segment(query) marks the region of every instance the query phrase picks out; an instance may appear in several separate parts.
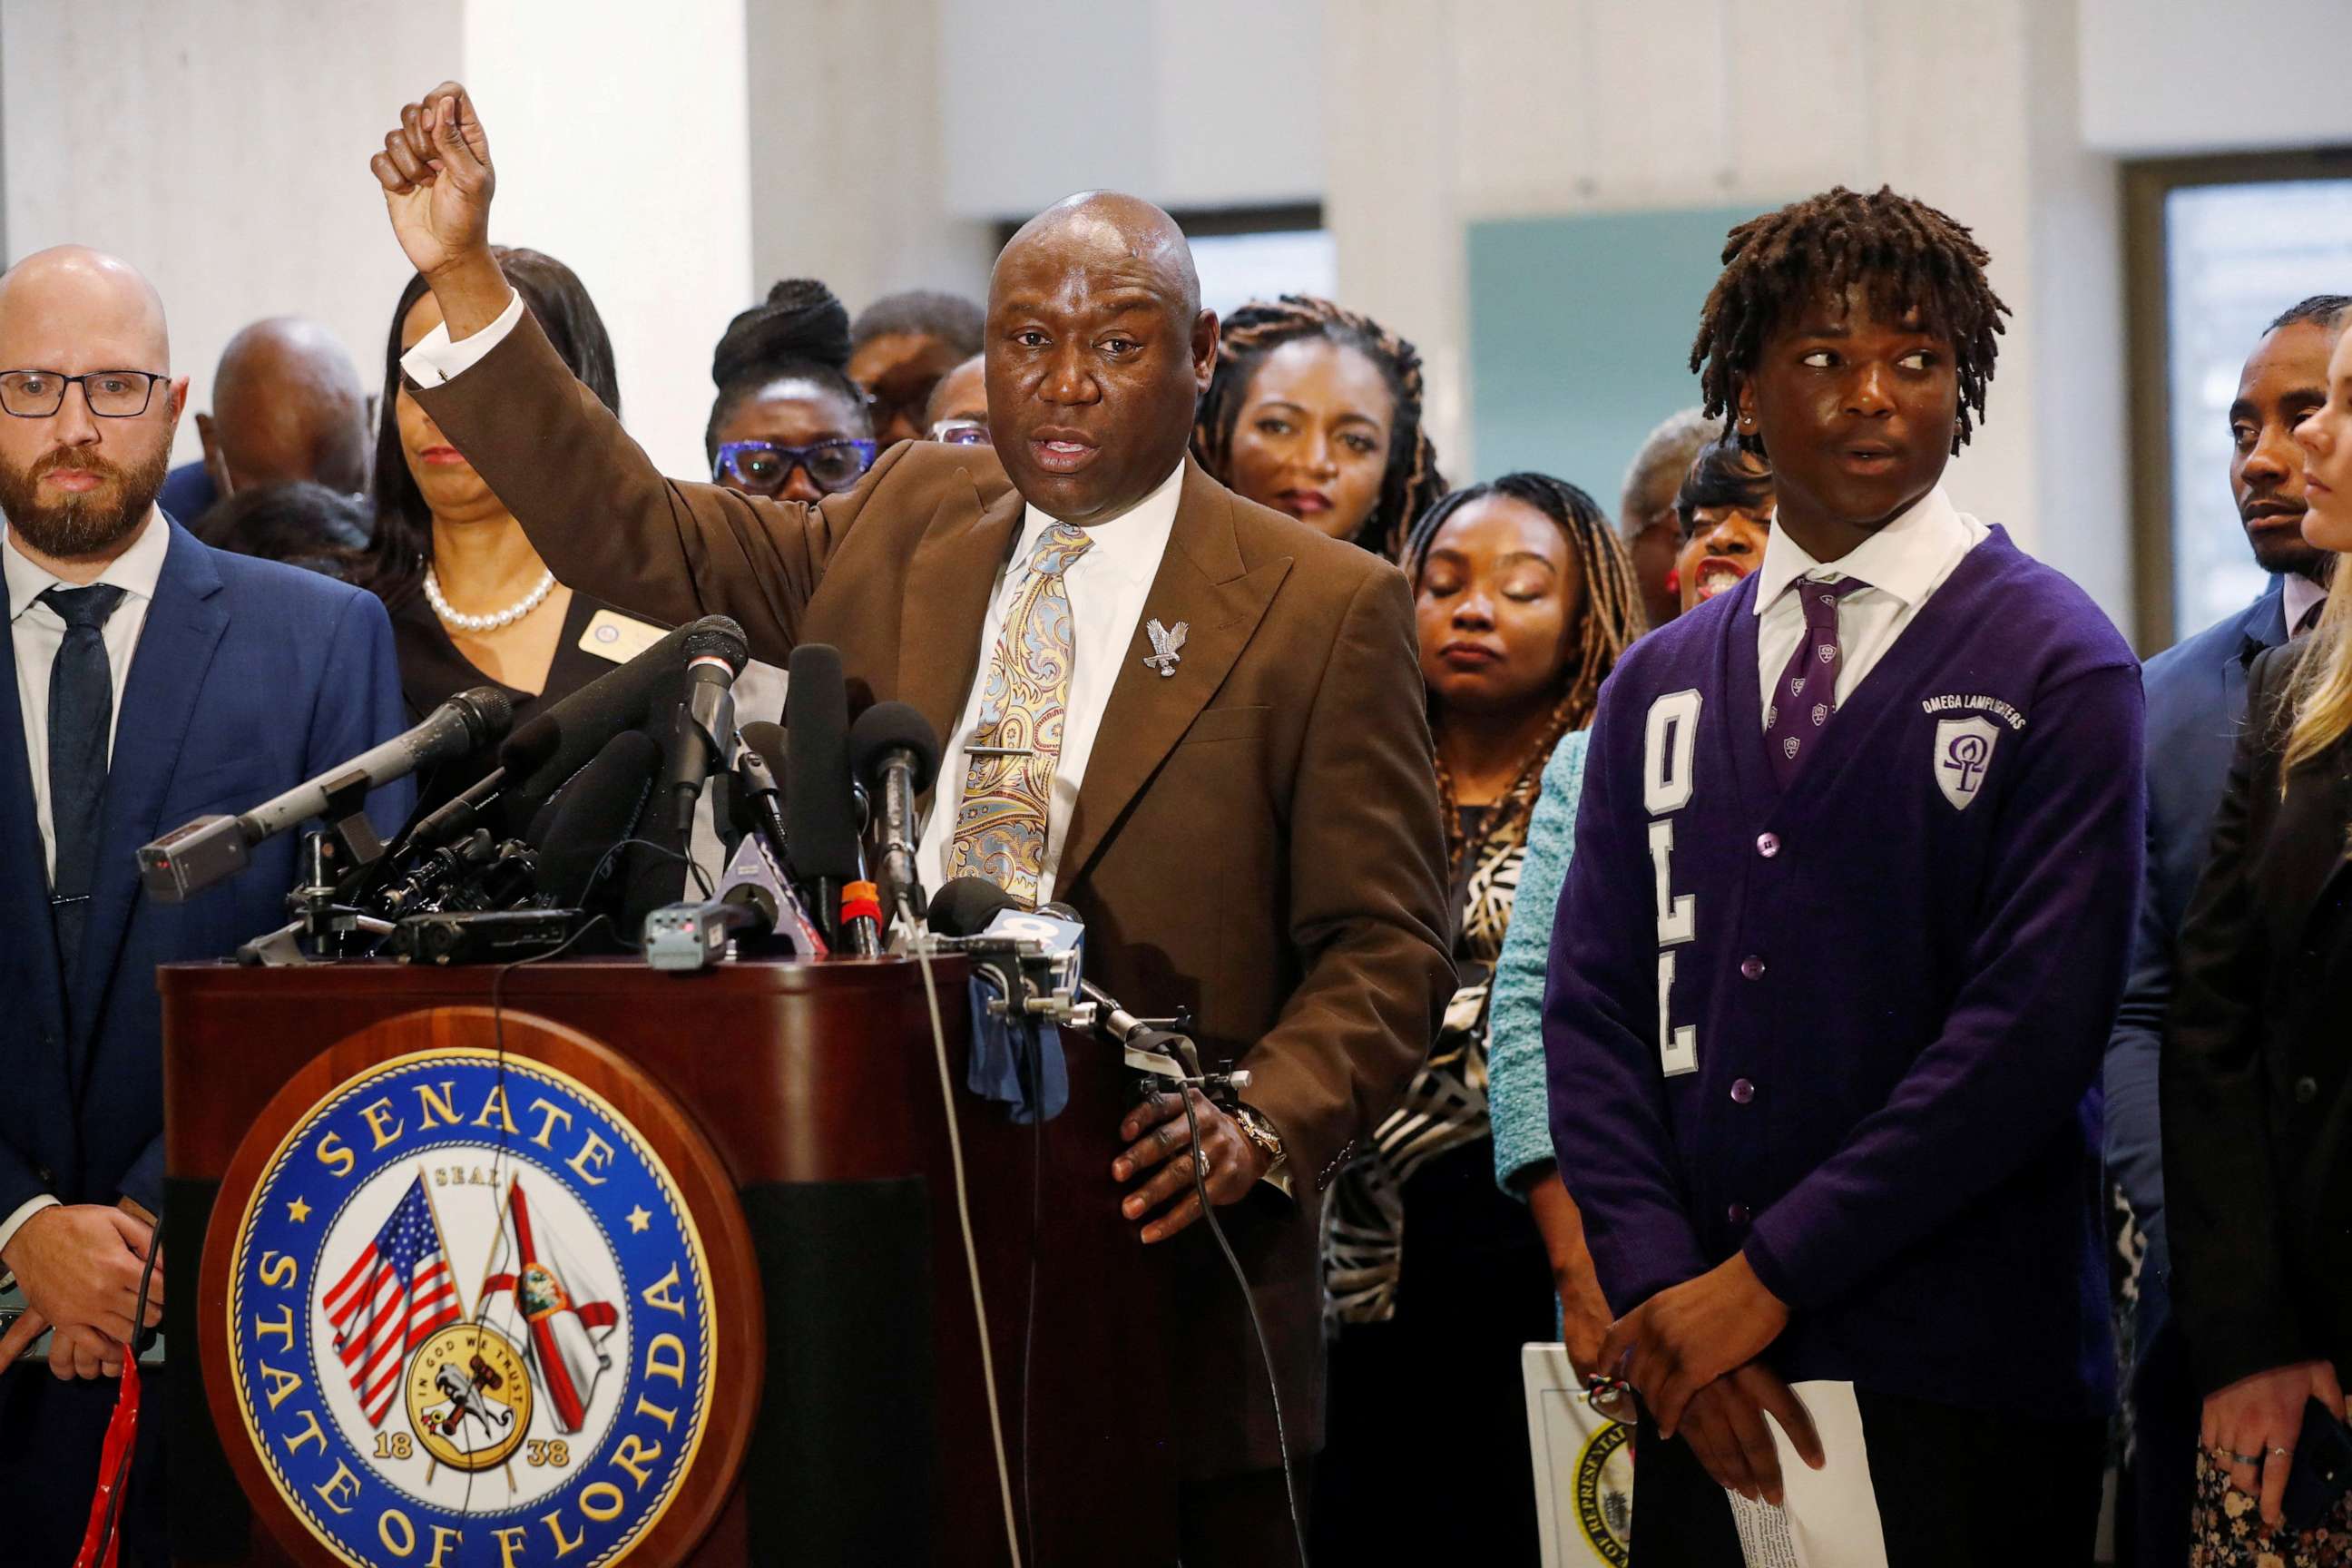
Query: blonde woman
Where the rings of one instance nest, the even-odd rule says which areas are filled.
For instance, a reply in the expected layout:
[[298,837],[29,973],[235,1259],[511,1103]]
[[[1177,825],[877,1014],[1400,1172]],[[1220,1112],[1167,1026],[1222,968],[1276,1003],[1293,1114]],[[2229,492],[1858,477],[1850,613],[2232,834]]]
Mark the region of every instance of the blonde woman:
[[[2297,1532],[2281,1522],[2308,1405],[2344,1416],[2343,1372],[2352,1362],[2352,572],[2337,571],[2315,631],[2262,656],[2250,671],[2248,720],[2214,828],[2211,851],[2180,937],[2180,980],[2163,1040],[2161,1087],[2165,1178],[2175,1264],[2174,1297],[2203,1405],[2191,1563],[2297,1565],[2344,1563],[2352,1497],[2338,1497],[2312,1528]],[[2306,468],[2305,541],[2331,552],[2352,552],[2352,333],[2338,341],[2329,363],[2327,401],[2295,428]]]

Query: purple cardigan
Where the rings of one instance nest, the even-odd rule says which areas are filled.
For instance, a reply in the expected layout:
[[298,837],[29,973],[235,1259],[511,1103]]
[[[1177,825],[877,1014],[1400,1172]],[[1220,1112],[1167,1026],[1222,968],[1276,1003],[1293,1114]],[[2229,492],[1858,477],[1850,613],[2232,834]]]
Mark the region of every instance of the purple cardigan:
[[1792,1319],[1766,1357],[1785,1377],[1847,1379],[1879,1392],[2054,1418],[2105,1411],[2113,1384],[2096,1185],[2096,1078],[2126,963],[2143,852],[2142,702],[2137,659],[2094,603],[1996,529],[1962,561],[1841,708],[1786,797],[1777,792],[1763,748],[1752,579],[1634,645],[1606,684],[1595,721],[1574,851],[1551,945],[1544,1026],[1551,1129],[1564,1179],[1582,1207],[1602,1288],[1619,1312],[1742,1251]]

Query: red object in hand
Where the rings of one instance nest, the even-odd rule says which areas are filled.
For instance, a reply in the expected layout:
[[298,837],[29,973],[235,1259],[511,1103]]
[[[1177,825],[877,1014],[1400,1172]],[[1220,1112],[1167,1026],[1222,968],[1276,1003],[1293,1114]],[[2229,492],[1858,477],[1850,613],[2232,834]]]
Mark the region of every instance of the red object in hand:
[[126,1348],[119,1394],[104,1438],[99,1468],[99,1482],[93,1497],[85,1537],[72,1568],[117,1568],[121,1540],[127,1524],[127,1502],[114,1506],[111,1535],[106,1535],[110,1500],[127,1495],[130,1478],[130,1460],[138,1426],[141,1394],[141,1382],[135,1352]]

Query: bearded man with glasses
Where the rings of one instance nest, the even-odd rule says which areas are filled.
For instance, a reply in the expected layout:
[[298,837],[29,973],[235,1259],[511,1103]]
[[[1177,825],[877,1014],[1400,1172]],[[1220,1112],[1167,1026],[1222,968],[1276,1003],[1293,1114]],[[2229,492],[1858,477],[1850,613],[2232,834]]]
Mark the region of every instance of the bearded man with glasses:
[[[134,847],[190,816],[242,810],[393,736],[402,713],[389,622],[373,596],[310,572],[209,549],[156,507],[188,384],[173,376],[163,307],[151,284],[122,261],[76,247],[35,253],[0,278],[0,574],[5,580],[10,634],[0,646],[0,1300],[22,1310],[0,1336],[0,1556],[32,1568],[71,1563],[80,1543],[122,1363],[189,1279],[159,1248],[163,1169],[158,963],[219,958],[278,923],[295,869],[292,836],[256,847],[254,873],[184,907],[152,904],[141,893]],[[162,1449],[166,1366],[151,1365],[121,1533],[126,1563],[163,1563]],[[370,800],[378,832],[395,829],[411,798],[405,783]],[[157,1254],[142,1316],[137,1285],[149,1255]],[[173,1257],[194,1258],[194,1236],[173,1240]]]

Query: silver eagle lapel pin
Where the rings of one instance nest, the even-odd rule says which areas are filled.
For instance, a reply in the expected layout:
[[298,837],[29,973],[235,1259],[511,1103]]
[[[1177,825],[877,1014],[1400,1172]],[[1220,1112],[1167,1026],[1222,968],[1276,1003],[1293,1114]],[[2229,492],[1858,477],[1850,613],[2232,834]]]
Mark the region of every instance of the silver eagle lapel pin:
[[1180,620],[1171,628],[1164,628],[1158,618],[1148,621],[1146,629],[1154,651],[1142,660],[1146,667],[1155,669],[1162,678],[1173,677],[1188,632],[1188,623]]

